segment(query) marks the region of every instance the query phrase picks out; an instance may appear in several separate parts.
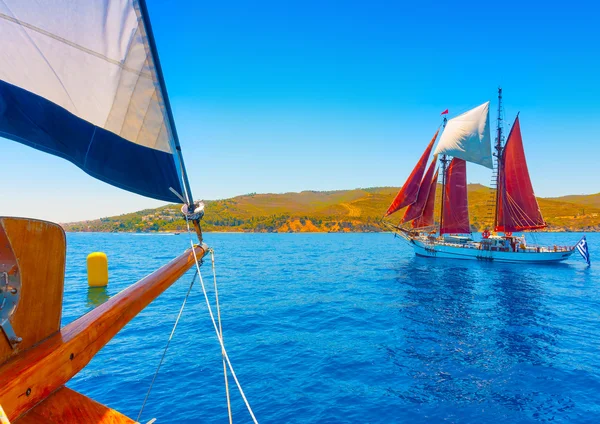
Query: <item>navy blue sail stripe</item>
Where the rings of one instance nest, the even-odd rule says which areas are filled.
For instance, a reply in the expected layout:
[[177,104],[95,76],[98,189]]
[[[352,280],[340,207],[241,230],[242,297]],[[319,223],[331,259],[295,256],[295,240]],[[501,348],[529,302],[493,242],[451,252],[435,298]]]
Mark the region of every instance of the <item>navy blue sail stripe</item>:
[[47,99],[0,80],[0,136],[19,142],[37,149],[69,160],[90,175],[114,186],[145,196],[165,201],[179,203],[179,199],[169,190],[169,186],[181,193],[182,191],[173,155],[130,142],[115,134],[78,117]]

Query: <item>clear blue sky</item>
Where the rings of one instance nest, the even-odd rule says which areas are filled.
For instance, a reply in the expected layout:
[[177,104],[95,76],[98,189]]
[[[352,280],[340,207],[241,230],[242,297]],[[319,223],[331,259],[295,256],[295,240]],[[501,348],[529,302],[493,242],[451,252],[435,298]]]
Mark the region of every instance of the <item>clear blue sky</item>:
[[[222,198],[250,192],[275,192],[341,189],[402,184],[440,122],[439,112],[449,107],[451,116],[491,99],[495,111],[497,85],[504,87],[507,121],[520,111],[522,131],[536,195],[549,196],[599,192],[600,122],[600,34],[598,19],[600,8],[595,2],[545,2],[535,6],[526,2],[455,2],[299,1],[228,2],[147,0],[165,76],[195,197],[209,199]],[[163,204],[98,182],[68,162],[0,138],[2,195],[0,213],[39,217],[59,221],[95,218]],[[485,168],[470,166],[469,181],[489,184],[491,176]]]

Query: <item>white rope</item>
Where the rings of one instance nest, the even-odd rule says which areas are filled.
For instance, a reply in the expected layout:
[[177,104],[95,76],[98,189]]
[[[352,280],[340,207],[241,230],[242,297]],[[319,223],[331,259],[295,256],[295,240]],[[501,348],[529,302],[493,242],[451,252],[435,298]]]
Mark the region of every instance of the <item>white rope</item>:
[[200,273],[196,271],[185,296],[178,315],[171,332],[161,358],[154,375],[144,400],[142,406],[138,415],[137,420],[139,422],[143,411],[150,394],[151,390],[159,372],[161,366],[164,360],[171,341],[173,337],[179,321],[181,317],[188,298],[192,288],[195,281],[196,276]]
[[210,304],[205,286],[203,280],[200,269],[199,261],[194,246],[193,239],[189,225],[189,221],[186,216],[186,221],[188,233],[190,236],[190,241],[195,262],[208,311],[216,334],[222,349],[222,354],[225,359],[243,400],[254,423],[259,424],[246,397],[241,385],[237,377],[230,360],[224,345],[223,340],[219,332]]
[[[220,336],[223,341],[223,334],[219,301],[218,290],[216,275],[215,259],[214,250],[210,248],[213,277],[215,296],[216,301],[217,317]],[[234,423],[233,422],[231,405],[227,372],[227,367],[226,362],[224,357],[224,353],[222,350],[222,355],[224,378],[225,385],[227,404],[230,424]]]

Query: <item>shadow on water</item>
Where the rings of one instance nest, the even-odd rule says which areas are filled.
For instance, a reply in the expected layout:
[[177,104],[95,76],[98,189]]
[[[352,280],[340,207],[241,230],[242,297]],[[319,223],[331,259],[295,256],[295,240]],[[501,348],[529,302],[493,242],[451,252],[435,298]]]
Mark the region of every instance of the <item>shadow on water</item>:
[[452,415],[452,409],[463,408],[463,416],[474,418],[484,409],[496,416],[527,413],[532,418],[552,418],[559,408],[572,408],[571,399],[562,397],[556,403],[556,393],[541,393],[535,383],[529,384],[527,378],[555,380],[560,377],[552,367],[552,359],[557,354],[556,343],[561,331],[551,325],[554,315],[546,304],[549,295],[542,279],[548,268],[512,267],[508,265],[474,262],[441,261],[415,257],[400,264],[395,281],[406,306],[399,310],[399,346],[388,347],[388,353],[393,363],[404,375],[404,385],[389,388],[387,392],[407,402],[419,404],[425,414],[431,418],[441,419]]
[[87,301],[86,306],[92,309],[106,302],[109,298],[108,292],[106,287],[89,287],[87,294]]

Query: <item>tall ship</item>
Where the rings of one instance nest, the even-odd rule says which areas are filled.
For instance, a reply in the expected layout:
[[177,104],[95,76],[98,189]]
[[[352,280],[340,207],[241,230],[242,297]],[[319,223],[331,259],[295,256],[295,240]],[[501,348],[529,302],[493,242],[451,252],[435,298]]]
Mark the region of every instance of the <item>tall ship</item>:
[[[492,152],[489,110],[489,101],[449,120],[445,118],[441,127],[436,132],[415,167],[387,210],[384,218],[404,209],[404,213],[398,225],[384,219],[385,225],[407,242],[418,256],[445,258],[500,261],[505,262],[557,262],[565,260],[573,254],[577,246],[541,246],[528,244],[523,232],[539,230],[547,227],[536,199],[528,170],[518,114],[504,143],[503,130],[502,88],[498,89],[498,112],[494,153]],[[495,188],[493,204],[493,225],[482,233],[480,240],[474,240],[469,218],[466,162],[492,169]],[[434,215],[440,175],[441,183],[440,215],[437,224]],[[440,132],[439,142],[433,149]]]

